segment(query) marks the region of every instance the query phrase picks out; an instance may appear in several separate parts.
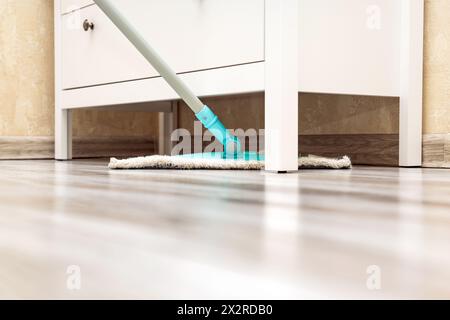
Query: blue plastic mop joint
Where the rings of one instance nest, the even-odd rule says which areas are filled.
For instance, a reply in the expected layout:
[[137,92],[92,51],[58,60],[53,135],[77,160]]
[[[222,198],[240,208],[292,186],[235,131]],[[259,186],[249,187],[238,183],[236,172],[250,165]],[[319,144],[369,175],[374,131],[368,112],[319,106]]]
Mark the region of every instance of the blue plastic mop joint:
[[229,154],[241,152],[241,144],[239,138],[231,134],[229,130],[225,128],[223,124],[215,114],[209,107],[205,105],[201,111],[195,114],[197,118],[216,138],[224,147],[224,153]]

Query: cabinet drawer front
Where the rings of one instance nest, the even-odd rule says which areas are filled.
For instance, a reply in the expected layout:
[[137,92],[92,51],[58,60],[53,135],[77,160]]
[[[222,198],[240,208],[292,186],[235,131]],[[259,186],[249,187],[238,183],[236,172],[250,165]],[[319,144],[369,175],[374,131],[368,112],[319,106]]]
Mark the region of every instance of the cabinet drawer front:
[[[195,71],[260,61],[264,60],[264,0],[115,0],[120,9],[151,44],[178,73]],[[83,87],[140,79],[158,76],[157,72],[153,69],[95,4],[63,16],[62,31],[62,83],[64,89]],[[82,25],[85,18],[94,23],[94,30],[84,31]]]

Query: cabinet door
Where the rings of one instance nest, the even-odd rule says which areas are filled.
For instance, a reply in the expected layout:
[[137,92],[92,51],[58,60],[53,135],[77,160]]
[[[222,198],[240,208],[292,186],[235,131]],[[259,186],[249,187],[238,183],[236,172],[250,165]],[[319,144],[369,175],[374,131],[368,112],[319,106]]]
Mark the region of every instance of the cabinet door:
[[402,39],[401,29],[402,15],[402,0],[300,0],[299,7],[299,32],[300,36],[299,49],[299,91],[310,92],[318,92],[396,96],[400,94],[400,70],[401,60],[400,56]]
[[[183,73],[255,62],[264,60],[264,0],[115,0],[116,4],[148,41],[178,73]],[[62,40],[63,88],[68,89],[154,77],[159,75],[146,61],[100,10],[97,6],[92,5],[62,16]],[[82,27],[85,18],[94,24],[94,30],[85,31]]]

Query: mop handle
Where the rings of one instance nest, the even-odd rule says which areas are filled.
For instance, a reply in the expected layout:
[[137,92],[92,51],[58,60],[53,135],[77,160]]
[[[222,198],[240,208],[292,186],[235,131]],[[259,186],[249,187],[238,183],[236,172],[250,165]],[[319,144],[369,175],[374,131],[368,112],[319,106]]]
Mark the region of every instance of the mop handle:
[[161,57],[117,8],[112,4],[113,0],[93,0],[97,5],[109,18],[125,36],[157,71],[180,97],[190,108],[195,114],[198,120],[216,137],[218,141],[224,145],[225,151],[227,154],[241,151],[241,144],[238,138],[230,133],[219,119],[209,107],[203,104],[200,100]]
[[116,26],[156,70],[191,109],[196,114],[200,113],[204,108],[204,105],[196,95],[192,91],[178,76],[172,69],[142,36],[120,11],[112,4],[113,0],[93,0],[97,5],[110,19]]

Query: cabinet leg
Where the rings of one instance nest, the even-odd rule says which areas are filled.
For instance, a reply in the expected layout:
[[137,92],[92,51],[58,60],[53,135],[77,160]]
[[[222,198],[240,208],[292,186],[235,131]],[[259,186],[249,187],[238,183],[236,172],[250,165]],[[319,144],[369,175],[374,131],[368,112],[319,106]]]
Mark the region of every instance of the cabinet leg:
[[402,0],[403,9],[402,30],[402,43],[401,48],[402,56],[401,71],[402,69],[401,85],[400,108],[400,130],[399,165],[403,167],[414,167],[422,165],[422,118],[423,96],[423,46],[424,0]]
[[56,110],[55,117],[55,160],[72,160],[72,110]]
[[173,144],[171,140],[171,136],[173,131],[177,128],[178,112],[178,102],[172,102],[171,105],[170,112],[161,112],[159,115],[159,136],[158,151],[160,155],[171,155]]
[[265,144],[266,170],[274,172],[292,172],[298,170],[298,36],[298,0],[266,0],[266,47],[265,116]]

